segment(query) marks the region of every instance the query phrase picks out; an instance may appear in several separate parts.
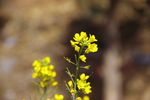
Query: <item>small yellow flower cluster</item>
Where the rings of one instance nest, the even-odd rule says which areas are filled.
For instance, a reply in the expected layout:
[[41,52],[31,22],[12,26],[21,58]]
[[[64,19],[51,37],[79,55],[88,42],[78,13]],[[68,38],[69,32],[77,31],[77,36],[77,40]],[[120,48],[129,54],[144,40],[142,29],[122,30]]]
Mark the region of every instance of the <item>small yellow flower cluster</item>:
[[51,86],[55,86],[59,83],[53,79],[56,77],[56,72],[54,70],[54,66],[50,64],[51,61],[49,57],[45,57],[44,59],[40,60],[35,60],[32,64],[33,68],[34,66],[34,71],[32,75],[33,78],[38,79],[40,86],[44,88],[45,87],[51,85]]
[[76,94],[76,90],[74,88],[73,82],[71,81],[68,82],[69,89],[71,94],[74,95],[75,92]]
[[80,34],[78,33],[75,34],[73,38],[74,40],[75,41],[71,40],[70,39],[71,44],[75,49],[75,51],[79,52],[81,47],[88,47],[85,49],[85,53],[96,52],[97,52],[98,49],[97,44],[93,43],[94,42],[98,41],[97,40],[96,38],[95,40],[95,35],[91,35],[88,37],[86,33],[87,32],[81,32]]
[[87,77],[83,72],[80,76],[80,79],[77,79],[77,86],[80,91],[81,89],[84,94],[88,94],[92,92],[91,88],[93,87],[90,86],[90,82],[87,82],[88,77],[89,78],[88,74]]
[[79,97],[76,98],[76,100],[90,100],[89,96],[84,96],[83,98]]
[[[96,43],[92,43],[97,41],[96,37],[95,39],[95,35],[89,35],[89,38],[86,33],[87,32],[81,32],[80,34],[78,33],[75,34],[73,38],[75,40],[70,40],[71,45],[74,47],[75,51],[80,52],[80,51],[84,51],[85,53],[96,52],[98,51],[98,48]],[[81,55],[80,58],[81,61],[86,62],[86,57],[83,55]]]
[[[77,79],[77,84],[78,90],[81,90],[84,94],[88,94],[92,92],[90,84],[90,82],[87,82],[88,77],[89,78],[88,74],[87,77],[84,73],[80,75],[80,79]],[[74,86],[72,81],[69,81],[68,83],[69,89],[71,94],[73,95],[77,90],[74,90],[74,87],[72,86]]]
[[64,100],[64,96],[60,94],[55,94],[53,99],[49,99],[49,98],[46,100]]

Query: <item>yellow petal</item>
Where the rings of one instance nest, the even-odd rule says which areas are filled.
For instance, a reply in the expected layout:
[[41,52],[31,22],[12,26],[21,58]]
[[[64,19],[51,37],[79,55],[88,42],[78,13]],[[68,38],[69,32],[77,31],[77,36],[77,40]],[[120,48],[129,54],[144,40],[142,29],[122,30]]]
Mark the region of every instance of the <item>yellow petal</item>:
[[85,55],[82,55],[79,57],[81,61],[86,62],[86,58]]

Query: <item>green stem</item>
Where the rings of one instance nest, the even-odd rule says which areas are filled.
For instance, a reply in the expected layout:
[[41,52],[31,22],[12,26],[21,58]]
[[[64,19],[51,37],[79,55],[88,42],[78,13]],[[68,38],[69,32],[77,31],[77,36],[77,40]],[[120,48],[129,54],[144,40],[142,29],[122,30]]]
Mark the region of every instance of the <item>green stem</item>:
[[43,93],[41,95],[40,100],[44,100],[46,95],[47,90],[46,86],[44,89],[43,87]]
[[[79,58],[82,52],[83,48],[83,46],[81,46],[81,48],[78,54],[78,58],[76,60],[76,71],[74,85],[74,90],[77,90],[77,79],[79,75],[80,63],[80,59]],[[77,100],[76,99],[78,95],[78,91],[76,91],[74,95],[72,97],[73,100]]]

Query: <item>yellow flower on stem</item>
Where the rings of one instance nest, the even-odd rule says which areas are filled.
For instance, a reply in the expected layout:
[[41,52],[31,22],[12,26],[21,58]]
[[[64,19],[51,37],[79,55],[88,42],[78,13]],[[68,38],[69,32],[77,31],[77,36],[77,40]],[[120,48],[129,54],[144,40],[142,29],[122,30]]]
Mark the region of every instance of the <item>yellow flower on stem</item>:
[[93,43],[91,42],[96,42],[97,40],[96,38],[95,40],[95,35],[90,35],[88,42]]
[[75,51],[79,52],[80,48],[79,46],[75,45]]
[[32,74],[32,78],[37,78],[38,76],[38,72],[37,74],[36,72]]
[[73,82],[71,81],[69,81],[68,84],[70,88],[73,88]]
[[59,83],[57,81],[53,81],[55,82],[51,82],[53,83],[50,85],[55,86]]
[[89,96],[85,96],[84,95],[83,100],[90,100]]
[[54,77],[56,77],[56,72],[54,70],[54,66],[50,64],[51,60],[49,57],[46,57],[40,60],[35,60],[32,64],[33,68],[34,66],[34,71],[32,75],[32,78],[34,78],[38,80],[39,84],[39,86],[41,86],[43,88],[51,85],[52,86],[56,86],[57,84],[57,82],[55,82]]
[[81,32],[80,34],[78,33],[75,34],[73,38],[75,40],[70,40],[70,44],[71,42],[72,47],[74,47],[75,51],[79,52],[81,47],[84,47],[82,48],[86,47],[87,49],[86,48],[85,53],[95,52],[99,51],[98,50],[97,44],[93,43],[94,42],[98,41],[97,40],[95,37],[95,35],[89,35],[89,38],[86,33],[87,32]]
[[64,96],[60,94],[59,96],[59,94],[55,94],[54,96],[54,100],[63,100],[64,98]]
[[89,78],[88,74],[87,77],[84,73],[80,75],[80,79],[77,79],[77,86],[80,91],[81,89],[84,94],[88,94],[92,92],[91,89],[93,87],[90,86],[90,82],[87,82],[88,77]]
[[88,75],[86,76],[83,72],[80,76],[80,79],[82,80],[86,80],[90,77]]
[[81,97],[77,97],[76,100],[82,100],[82,98]]
[[82,55],[79,57],[81,61],[86,62],[86,58],[85,55]]
[[46,87],[47,85],[48,84],[44,81],[41,81],[40,84],[41,87]]
[[94,44],[89,44],[87,50],[86,48],[85,53],[95,52],[99,51],[98,50],[97,44],[93,43]]
[[43,60],[45,61],[45,63],[49,64],[51,60],[49,57],[45,57]]
[[89,96],[83,96],[83,98],[79,97],[76,98],[76,100],[90,100]]

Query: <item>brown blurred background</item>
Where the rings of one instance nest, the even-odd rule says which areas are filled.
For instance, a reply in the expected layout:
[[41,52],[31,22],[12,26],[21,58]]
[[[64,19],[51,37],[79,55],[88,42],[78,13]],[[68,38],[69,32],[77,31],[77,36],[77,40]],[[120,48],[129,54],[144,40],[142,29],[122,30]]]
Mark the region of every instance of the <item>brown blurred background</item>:
[[93,93],[90,95],[92,100],[150,100],[150,0],[0,0],[0,100],[21,100],[24,98],[27,100],[34,95],[35,90],[34,89],[33,80],[31,77],[32,69],[31,64],[34,59],[40,59],[46,56],[50,56],[52,60],[52,64],[56,66],[58,74],[57,80],[62,83],[60,87],[60,93],[66,94],[66,99],[69,99],[64,86],[64,79],[68,79],[68,78],[65,72],[65,68],[70,65],[66,63],[63,58],[64,56],[73,57],[73,48],[70,46],[69,41],[76,32],[85,31],[90,34],[95,34],[99,41],[99,51],[100,52],[88,55],[88,64],[92,65],[91,70],[85,72],[93,75],[90,79],[93,89]]

